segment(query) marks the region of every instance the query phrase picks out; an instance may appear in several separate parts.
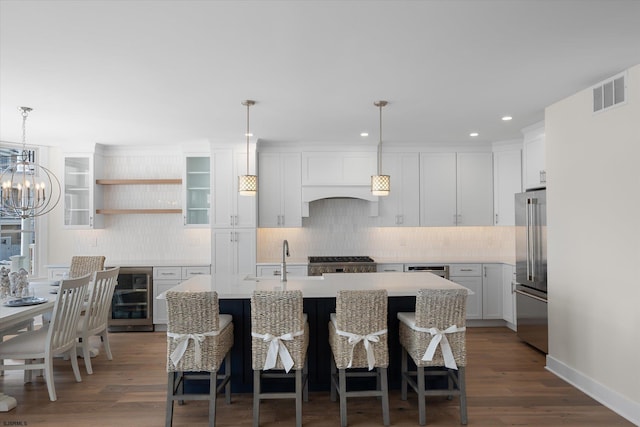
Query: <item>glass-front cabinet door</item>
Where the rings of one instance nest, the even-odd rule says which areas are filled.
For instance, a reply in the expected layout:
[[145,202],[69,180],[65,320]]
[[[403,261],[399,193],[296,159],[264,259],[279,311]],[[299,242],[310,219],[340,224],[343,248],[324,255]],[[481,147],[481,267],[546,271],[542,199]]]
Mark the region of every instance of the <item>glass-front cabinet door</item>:
[[96,192],[95,177],[95,167],[93,155],[86,155],[84,156],[69,156],[64,158],[64,226],[72,228],[100,228],[101,224],[97,221],[95,211],[96,208],[95,203]]
[[209,225],[210,221],[210,157],[186,157],[185,198],[184,224],[188,226],[201,225]]

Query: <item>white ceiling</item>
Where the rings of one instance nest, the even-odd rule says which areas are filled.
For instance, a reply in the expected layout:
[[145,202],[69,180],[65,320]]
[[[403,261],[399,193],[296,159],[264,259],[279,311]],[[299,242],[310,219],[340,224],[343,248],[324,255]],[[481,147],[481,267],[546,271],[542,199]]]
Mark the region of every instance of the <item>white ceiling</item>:
[[[27,123],[27,143],[46,145],[87,144],[176,144],[197,140],[244,142],[246,111],[240,101],[253,98],[258,102],[251,110],[251,131],[261,141],[362,143],[360,132],[369,131],[372,145],[378,141],[378,111],[373,102],[382,98],[390,103],[383,111],[384,142],[465,142],[470,131],[480,132],[479,141],[500,141],[521,137],[520,129],[544,119],[544,107],[640,63],[640,0],[532,1],[216,1],[164,0],[120,1],[43,1],[0,0],[0,141],[21,141],[21,118],[15,107],[23,105],[34,108]],[[505,114],[515,117],[510,123],[499,120]]]

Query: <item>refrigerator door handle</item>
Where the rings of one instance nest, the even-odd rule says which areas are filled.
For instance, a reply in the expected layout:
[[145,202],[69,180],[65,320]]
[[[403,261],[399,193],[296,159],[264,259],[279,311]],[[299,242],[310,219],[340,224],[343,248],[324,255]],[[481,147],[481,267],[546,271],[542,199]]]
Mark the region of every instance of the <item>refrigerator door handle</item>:
[[536,282],[536,268],[537,262],[536,255],[537,247],[536,243],[538,239],[536,233],[537,229],[535,216],[536,212],[537,198],[527,198],[526,221],[526,227],[527,231],[526,235],[527,241],[527,279],[531,282]]
[[532,298],[541,302],[547,303],[548,301],[545,299],[529,293],[517,289],[516,288],[515,293],[520,294],[527,297]]

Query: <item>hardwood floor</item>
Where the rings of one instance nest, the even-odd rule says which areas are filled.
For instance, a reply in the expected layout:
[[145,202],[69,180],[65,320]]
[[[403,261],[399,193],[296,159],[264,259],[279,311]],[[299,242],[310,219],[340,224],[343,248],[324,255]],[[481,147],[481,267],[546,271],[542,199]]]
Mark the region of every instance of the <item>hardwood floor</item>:
[[[109,336],[115,360],[107,361],[103,352],[92,360],[94,375],[87,375],[81,359],[80,364],[83,381],[76,384],[69,362],[57,359],[54,364],[55,383],[58,397],[57,402],[50,402],[43,378],[38,376],[33,383],[23,384],[21,371],[10,371],[0,378],[1,391],[18,399],[18,407],[9,412],[0,413],[0,425],[41,426],[160,426],[164,425],[166,386],[166,334],[162,332],[148,333],[113,333]],[[545,356],[519,341],[513,332],[505,328],[469,328],[467,333],[468,351],[467,384],[469,426],[631,426],[632,424],[544,369]],[[310,427],[339,426],[339,405],[330,401],[327,393],[310,393],[310,401],[303,406],[304,425]],[[217,426],[252,426],[252,394],[233,394],[231,406],[219,399]],[[381,406],[375,398],[361,398],[348,401],[348,426],[363,426],[382,425]],[[431,397],[427,402],[427,426],[459,426],[458,401]],[[290,400],[271,400],[261,404],[261,427],[294,425],[295,417],[294,403]],[[400,400],[399,391],[393,390],[390,397],[391,423],[395,426],[417,426],[418,412],[415,394],[410,393],[407,401]],[[207,403],[192,401],[175,407],[174,426],[202,426],[208,423]]]

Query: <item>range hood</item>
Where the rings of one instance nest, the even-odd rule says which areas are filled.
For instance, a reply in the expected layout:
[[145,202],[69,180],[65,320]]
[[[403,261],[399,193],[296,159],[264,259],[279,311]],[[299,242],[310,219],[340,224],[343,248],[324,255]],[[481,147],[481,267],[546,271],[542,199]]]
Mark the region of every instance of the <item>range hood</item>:
[[364,200],[369,202],[369,216],[378,216],[379,212],[378,205],[378,196],[372,196],[370,186],[360,185],[303,185],[302,190],[302,217],[309,217],[309,203],[317,200],[333,198],[356,199]]

